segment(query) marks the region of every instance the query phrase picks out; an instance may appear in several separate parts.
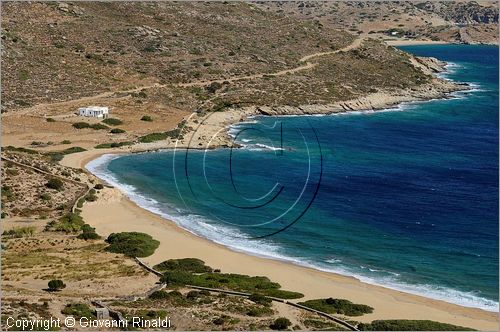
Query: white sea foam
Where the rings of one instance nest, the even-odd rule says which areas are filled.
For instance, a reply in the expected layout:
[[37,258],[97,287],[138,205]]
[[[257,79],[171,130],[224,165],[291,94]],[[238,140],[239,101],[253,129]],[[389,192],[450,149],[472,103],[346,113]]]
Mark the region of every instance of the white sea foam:
[[262,240],[252,240],[244,233],[234,228],[224,225],[215,225],[205,217],[199,214],[187,213],[181,209],[161,203],[143,194],[133,186],[121,183],[107,168],[108,163],[119,156],[115,155],[104,155],[87,164],[87,169],[98,177],[121,190],[128,197],[141,207],[174,222],[181,227],[194,234],[237,251],[260,257],[284,261],[319,270],[354,277],[363,282],[427,297],[469,307],[479,308],[490,311],[499,311],[499,302],[483,298],[472,292],[465,292],[442,286],[422,284],[418,285],[401,282],[399,273],[364,267],[346,266],[341,259],[335,258],[328,259],[323,263],[311,261],[305,257],[294,257],[283,252],[283,248],[272,242],[272,239]]

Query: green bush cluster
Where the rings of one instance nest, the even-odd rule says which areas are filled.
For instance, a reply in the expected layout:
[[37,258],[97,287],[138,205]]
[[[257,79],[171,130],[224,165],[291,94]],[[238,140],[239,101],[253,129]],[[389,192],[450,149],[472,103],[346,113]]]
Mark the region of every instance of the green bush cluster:
[[82,208],[86,200],[85,201],[85,197],[81,197],[77,202],[77,208]]
[[139,142],[145,143],[149,143],[161,140],[164,140],[168,138],[181,139],[183,138],[182,131],[179,127],[174,129],[166,132],[158,133],[154,133],[148,134],[144,136],[139,137]]
[[248,316],[255,317],[259,317],[272,315],[275,312],[270,308],[265,306],[263,307],[253,307],[249,309],[246,313]]
[[77,129],[83,129],[90,128],[96,130],[100,130],[109,129],[109,127],[101,123],[90,124],[86,122],[77,122],[72,124],[72,126]]
[[33,235],[35,232],[36,228],[32,226],[28,226],[24,227],[16,227],[11,229],[7,231],[4,231],[2,235],[17,238],[34,236]]
[[[46,155],[50,157],[52,162],[57,162],[63,159],[64,155],[86,151],[87,150],[81,147],[71,147],[60,151],[55,151],[47,152]],[[63,141],[63,144],[69,144],[72,142],[68,141]]]
[[154,270],[155,269],[162,272],[175,270],[180,271],[184,271],[194,273],[199,273],[212,272],[212,268],[205,265],[205,262],[199,259],[195,258],[183,258],[181,259],[173,259],[167,260],[154,266]]
[[85,201],[92,202],[96,201],[99,198],[93,193],[88,193],[88,194],[84,196]]
[[64,309],[60,312],[66,315],[74,316],[76,318],[80,318],[85,317],[91,319],[95,319],[96,317],[93,311],[87,304],[81,303],[73,303],[66,305]]
[[115,148],[125,146],[133,145],[135,143],[128,141],[124,141],[126,142],[122,142],[104,143],[100,144],[94,147],[97,149],[111,148]]
[[360,316],[364,314],[373,312],[373,308],[367,305],[359,304],[355,304],[350,301],[345,299],[340,299],[329,298],[325,299],[318,299],[310,300],[303,302],[298,303],[310,308],[322,311],[327,313],[334,314],[340,314],[350,316]]
[[78,153],[81,152],[86,151],[86,149],[81,147],[75,146],[77,147],[72,147],[62,150],[61,153],[65,155],[74,153]]
[[22,147],[20,147],[8,146],[2,149],[5,151],[21,152],[25,153],[30,154],[38,154],[38,151],[35,150]]
[[94,240],[102,238],[95,232],[95,228],[94,228],[87,224],[83,224],[81,228],[82,232],[77,238],[85,240]]
[[102,119],[102,123],[104,123],[108,125],[112,125],[115,126],[123,124],[123,121],[120,120],[115,118],[107,118],[103,120]]
[[93,189],[100,190],[104,188],[104,185],[100,183],[96,184]]
[[178,286],[191,285],[212,288],[221,288],[244,292],[249,292],[286,299],[294,299],[303,297],[303,294],[279,289],[281,287],[278,283],[272,282],[266,277],[235,274],[208,272],[196,274],[183,270],[169,270],[163,274],[161,281],[173,286]]
[[281,318],[277,318],[274,322],[270,324],[270,328],[274,330],[284,330],[288,329],[289,326],[291,326],[291,324],[290,320],[284,317],[279,317]]
[[66,287],[66,286],[63,281],[58,279],[53,279],[55,280],[50,280],[48,283],[48,289],[51,291],[57,291],[62,289]]
[[168,292],[164,290],[159,290],[161,291],[156,291],[152,293],[149,297],[150,300],[157,301],[167,301],[173,306],[187,306],[193,304],[196,299],[191,296],[183,296],[183,294],[176,290]]
[[114,128],[110,130],[110,133],[115,134],[125,133],[126,131],[122,129],[118,128]]
[[169,293],[165,291],[161,290],[157,291],[155,291],[149,295],[149,298],[154,300],[158,300],[165,299],[169,298]]
[[165,140],[169,136],[165,133],[152,133],[139,137],[139,142],[144,143],[149,143],[161,140]]
[[106,241],[109,245],[106,249],[107,251],[115,253],[121,253],[131,257],[146,257],[152,255],[159,246],[160,242],[154,239],[149,235],[144,233],[136,232],[123,232],[119,233],[114,233],[110,234]]
[[142,116],[140,120],[142,121],[151,122],[153,121],[152,117],[148,115],[143,115],[145,116]]
[[47,187],[51,189],[54,189],[59,191],[64,189],[64,184],[62,180],[58,178],[50,178],[46,184],[46,188]]
[[273,301],[269,298],[261,294],[255,293],[254,293],[248,298],[252,301],[258,304],[260,304],[266,306],[270,306],[272,302]]
[[45,201],[47,201],[51,200],[51,195],[47,193],[44,193],[40,195],[40,198]]
[[[143,320],[150,320],[158,318],[162,319],[166,317],[167,317],[168,313],[164,310],[155,310],[145,309],[142,309],[134,311],[133,316],[138,317],[139,317]],[[129,321],[131,329],[133,326],[132,322]]]
[[70,212],[61,217],[58,221],[49,223],[49,227],[56,231],[60,231],[68,233],[72,233],[80,231],[81,228],[84,224],[83,218],[77,213]]
[[428,320],[376,320],[369,323],[360,323],[357,328],[362,331],[474,331],[474,329],[469,328],[450,324],[444,323]]

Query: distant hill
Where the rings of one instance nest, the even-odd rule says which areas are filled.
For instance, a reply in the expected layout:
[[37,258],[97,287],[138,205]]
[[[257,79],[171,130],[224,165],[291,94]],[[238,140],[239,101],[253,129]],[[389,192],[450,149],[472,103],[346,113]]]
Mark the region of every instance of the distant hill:
[[273,2],[261,1],[257,4],[262,8],[280,13],[285,13],[303,19],[317,21],[335,28],[343,28],[356,33],[369,33],[374,37],[386,38],[391,37],[406,37],[410,38],[463,43],[498,43],[498,3],[493,1],[424,1],[349,1],[345,2],[327,1],[283,1]]
[[[370,37],[368,32],[377,27],[382,30],[409,22],[432,21],[426,31],[446,21],[426,7],[408,3],[320,2],[254,3],[230,2],[70,2],[9,2],[2,5],[2,111],[8,111],[40,104],[71,100],[102,93],[127,90],[143,86],[162,85],[146,94],[141,103],[155,102],[155,107],[172,107],[185,110],[216,109],[229,105],[292,105],[335,102],[358,97],[370,91],[406,88],[428,82],[429,76],[415,67],[404,53],[374,40],[364,42],[355,49],[301,61],[304,56],[339,50],[355,41],[362,29]],[[304,70],[293,70],[276,76],[272,74],[302,66]],[[238,77],[251,77],[257,75],[254,79],[237,80]],[[209,87],[199,83],[217,81]],[[186,83],[195,83],[190,86],[181,86]]]

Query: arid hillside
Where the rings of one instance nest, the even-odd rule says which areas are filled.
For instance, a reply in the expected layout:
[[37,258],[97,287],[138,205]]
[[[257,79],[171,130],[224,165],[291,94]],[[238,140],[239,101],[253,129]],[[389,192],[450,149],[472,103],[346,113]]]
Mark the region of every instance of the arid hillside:
[[302,23],[282,15],[267,12],[244,3],[157,3],[153,2],[137,3],[113,3],[79,2],[72,5],[61,3],[8,3],[4,5],[2,19],[3,59],[2,63],[4,110],[32,105],[37,103],[72,99],[105,91],[123,89],[148,82],[173,83],[198,81],[278,71],[295,65],[302,56],[315,52],[332,50],[347,45],[353,40],[353,36],[345,32],[322,28],[310,22]]
[[317,21],[334,28],[343,29],[356,33],[366,33],[375,38],[390,40],[395,39],[425,39],[435,41],[443,41],[457,43],[498,43],[498,3],[493,1],[350,1],[345,2],[330,1],[287,1],[269,2],[264,1],[256,3],[261,8],[279,13],[285,13],[292,16],[311,21]]
[[[74,4],[58,3],[8,3],[3,6],[2,25],[2,95],[4,112],[46,103],[71,100],[107,92],[126,91],[114,95],[121,98],[135,88],[161,85],[161,89],[154,89],[137,104],[155,103],[155,108],[167,107],[188,110],[216,108],[229,103],[239,102],[256,104],[287,103],[287,96],[293,96],[292,104],[326,100],[330,102],[347,99],[367,90],[385,88],[384,84],[395,85],[421,83],[426,80],[423,76],[418,78],[406,58],[393,49],[373,42],[363,44],[363,54],[314,57],[308,56],[338,50],[353,43],[359,34],[347,24],[325,24],[320,21],[303,19],[282,11],[274,12],[257,4],[208,2],[198,3],[113,3],[79,2]],[[360,85],[360,70],[369,69],[368,76],[384,76],[391,70],[391,79],[384,82],[367,79]],[[371,61],[379,63],[390,62],[391,66],[372,66]],[[356,15],[345,15],[346,18],[364,17],[357,8]],[[257,78],[261,81],[247,85],[251,78]],[[307,63],[322,62],[319,68]],[[296,94],[297,89],[306,92],[301,100],[302,94]],[[281,73],[278,78],[268,79],[276,73]],[[337,6],[349,8],[348,3]],[[225,90],[231,99],[225,99]],[[336,78],[330,82],[325,77]],[[292,8],[292,2],[285,7]]]
[[[409,55],[365,34],[359,35],[342,27],[304,19],[284,12],[274,12],[255,3],[232,2],[138,2],[12,3],[3,5],[2,26],[2,102],[4,144],[53,151],[59,151],[72,146],[89,148],[104,144],[136,142],[140,137],[149,133],[175,129],[180,121],[195,110],[204,115],[208,112],[244,107],[273,107],[309,105],[324,105],[353,100],[378,92],[405,96],[402,100],[414,99],[416,90],[429,90],[425,85],[437,81]],[[79,106],[104,105],[110,107],[112,117],[120,119],[120,128],[97,125],[95,119],[84,119],[74,115]],[[94,128],[81,129],[72,125],[83,120]],[[155,121],[140,121],[145,116]],[[63,146],[61,141],[68,141],[71,146]]]

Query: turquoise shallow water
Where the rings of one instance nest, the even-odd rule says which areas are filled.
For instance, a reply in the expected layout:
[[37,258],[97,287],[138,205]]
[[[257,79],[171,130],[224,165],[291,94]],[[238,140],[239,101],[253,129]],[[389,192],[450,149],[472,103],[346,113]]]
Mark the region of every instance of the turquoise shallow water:
[[192,232],[235,249],[258,255],[287,260],[324,270],[353,275],[364,281],[469,306],[498,311],[498,48],[490,46],[439,45],[433,46],[404,47],[407,51],[421,55],[433,56],[450,62],[447,78],[471,84],[472,91],[456,94],[450,99],[408,104],[383,112],[361,112],[330,116],[263,117],[232,127],[232,133],[245,148],[236,150],[156,152],[115,157],[106,156],[91,163],[88,168],[101,177],[121,187],[140,205],[171,219]]

